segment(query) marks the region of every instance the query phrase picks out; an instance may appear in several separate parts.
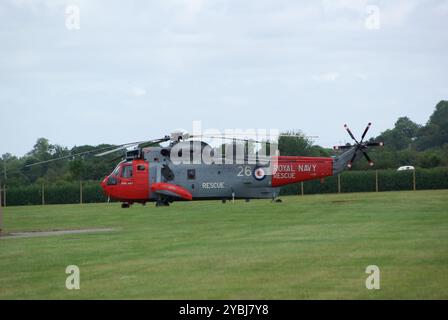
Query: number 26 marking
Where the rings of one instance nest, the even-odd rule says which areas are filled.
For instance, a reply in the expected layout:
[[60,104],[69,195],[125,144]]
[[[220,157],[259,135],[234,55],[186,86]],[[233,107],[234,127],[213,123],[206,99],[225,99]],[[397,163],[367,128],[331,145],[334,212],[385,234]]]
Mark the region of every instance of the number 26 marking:
[[250,166],[239,166],[238,168],[239,172],[238,172],[237,176],[251,176],[252,172],[252,170]]

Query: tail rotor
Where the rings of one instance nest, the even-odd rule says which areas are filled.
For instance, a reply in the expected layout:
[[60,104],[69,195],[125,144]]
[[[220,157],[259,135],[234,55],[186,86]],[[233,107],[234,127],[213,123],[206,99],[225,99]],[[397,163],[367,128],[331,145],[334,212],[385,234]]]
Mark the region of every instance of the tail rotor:
[[344,127],[354,142],[354,144],[349,144],[338,146],[334,146],[334,150],[339,150],[354,149],[355,151],[352,157],[348,163],[346,167],[351,168],[354,161],[355,161],[358,151],[362,153],[364,157],[368,162],[370,166],[374,166],[374,162],[371,159],[367,153],[367,150],[371,147],[381,147],[385,144],[382,142],[375,142],[377,141],[369,142],[364,142],[364,139],[372,124],[369,122],[362,135],[360,141],[357,140],[348,126],[345,123]]

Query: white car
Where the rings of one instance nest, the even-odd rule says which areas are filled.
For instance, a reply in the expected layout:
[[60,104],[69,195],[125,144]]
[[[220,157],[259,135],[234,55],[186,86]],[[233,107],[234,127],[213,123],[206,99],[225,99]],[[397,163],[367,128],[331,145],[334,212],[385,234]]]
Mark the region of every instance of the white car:
[[402,171],[415,170],[414,166],[402,166],[398,168],[397,171]]

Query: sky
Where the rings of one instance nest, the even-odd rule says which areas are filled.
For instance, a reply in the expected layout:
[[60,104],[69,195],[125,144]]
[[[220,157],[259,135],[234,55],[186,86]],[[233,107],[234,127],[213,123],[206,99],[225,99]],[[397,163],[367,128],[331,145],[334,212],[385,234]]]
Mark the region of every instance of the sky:
[[317,136],[315,143],[325,146],[348,142],[349,138],[343,127],[346,122],[358,136],[369,121],[373,123],[370,134],[374,136],[393,126],[398,117],[407,116],[417,123],[424,124],[440,100],[448,98],[448,2],[444,0],[323,0],[319,1],[271,0],[153,0],[146,1],[88,0],[1,0],[0,9],[0,155],[7,152],[20,156],[31,150],[37,138],[44,137],[55,143],[70,147],[77,145],[108,143],[118,144],[162,137],[177,129],[192,131],[192,121],[200,120],[204,129],[255,129],[300,130],[311,136]]

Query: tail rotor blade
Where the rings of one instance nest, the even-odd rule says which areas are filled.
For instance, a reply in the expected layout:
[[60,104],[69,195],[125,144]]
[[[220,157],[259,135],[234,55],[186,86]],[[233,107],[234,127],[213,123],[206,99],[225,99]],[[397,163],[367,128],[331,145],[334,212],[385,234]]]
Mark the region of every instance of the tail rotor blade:
[[364,138],[366,135],[371,125],[371,123],[369,122],[366,128],[363,133],[361,139],[361,143],[364,139]]
[[370,166],[373,166],[374,164],[374,162],[373,162],[365,151],[362,151],[362,152],[364,156],[368,162]]
[[342,145],[338,146],[334,146],[333,149],[336,150],[342,150],[349,149],[353,147],[352,145]]
[[384,146],[384,143],[383,142],[369,142],[365,144],[368,147],[377,147],[382,146],[380,147]]
[[358,142],[349,128],[348,127],[346,123],[344,126],[344,127],[351,137],[357,144]]
[[349,169],[350,168],[351,168],[353,163],[355,159],[357,154],[357,149],[356,151],[353,155],[351,159],[347,165]]

